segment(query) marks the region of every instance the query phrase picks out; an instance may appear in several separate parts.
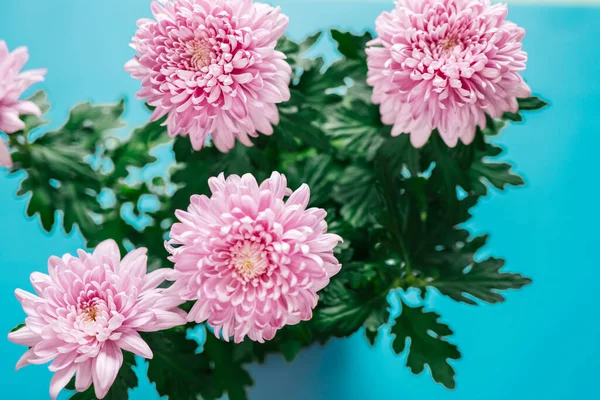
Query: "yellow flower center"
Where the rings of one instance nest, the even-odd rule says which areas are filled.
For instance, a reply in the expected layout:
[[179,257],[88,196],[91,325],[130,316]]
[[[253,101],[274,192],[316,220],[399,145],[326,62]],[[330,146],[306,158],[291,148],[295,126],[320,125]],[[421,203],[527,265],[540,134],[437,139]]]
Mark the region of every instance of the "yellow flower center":
[[231,251],[231,264],[232,266],[243,280],[248,281],[258,277],[268,269],[269,262],[263,245],[255,242],[243,242],[234,246]]
[[82,312],[84,315],[84,322],[95,322],[99,312],[96,306],[90,306],[82,310]]
[[442,49],[448,52],[449,51],[453,50],[459,43],[456,37],[450,37],[442,40],[441,39],[440,45]]
[[208,66],[211,62],[211,48],[210,44],[202,40],[197,39],[193,39],[187,43],[187,47],[188,53],[191,57],[190,62],[192,68],[198,70],[202,69],[203,67]]

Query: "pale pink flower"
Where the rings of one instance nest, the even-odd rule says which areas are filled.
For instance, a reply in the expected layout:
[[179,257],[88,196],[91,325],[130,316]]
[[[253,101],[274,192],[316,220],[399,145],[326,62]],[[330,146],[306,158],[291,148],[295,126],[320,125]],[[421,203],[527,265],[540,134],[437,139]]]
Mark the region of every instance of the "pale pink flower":
[[27,315],[25,327],[9,334],[9,341],[31,347],[17,363],[17,369],[29,364],[43,364],[53,360],[49,367],[54,374],[50,386],[50,395],[54,399],[76,373],[75,386],[78,391],[85,391],[93,383],[96,396],[100,399],[106,395],[114,381],[123,361],[122,349],[145,358],[152,358],[152,351],[137,332],[149,332],[167,329],[186,323],[185,313],[176,307],[181,303],[180,297],[170,289],[161,289],[157,287],[175,272],[171,269],[160,269],[146,274],[147,260],[146,249],[142,248],[132,251],[122,259],[117,244],[111,239],[100,244],[92,254],[79,250],[77,258],[67,254],[61,258],[51,257],[48,263],[49,275],[35,272],[30,276],[36,295],[17,289],[15,293]]
[[273,132],[273,125],[279,124],[279,114],[276,104],[290,99],[289,87],[291,69],[285,60],[285,55],[274,48],[288,25],[288,18],[277,8],[247,0],[163,0],[153,2],[151,8],[156,20],[142,19],[138,21],[138,30],[131,46],[140,54],[126,64],[126,70],[136,79],[142,80],[142,88],[137,98],[147,99],[149,105],[156,107],[151,119],[156,120],[168,114],[166,122],[170,136],[189,135],[194,149],[199,150],[204,146],[209,134],[218,150],[226,152],[233,148],[236,139],[248,146],[252,145],[248,136],[257,137],[259,132],[270,136]]
[[530,96],[530,89],[518,72],[524,70],[527,57],[521,43],[526,31],[505,20],[508,12],[505,4],[490,5],[489,0],[398,0],[393,11],[383,13],[376,21],[377,38],[370,42],[367,50],[369,71],[367,83],[374,87],[373,102],[381,105],[382,122],[393,125],[392,136],[408,133],[414,147],[422,147],[427,141],[433,129],[437,129],[448,146],[455,147],[459,139],[466,144],[472,143],[477,126],[483,128],[486,122],[485,113],[496,119],[506,112],[516,112],[518,108],[517,99]]
[[11,155],[6,145],[2,139],[0,137],[0,166],[11,168],[13,164]]
[[341,239],[338,235],[327,233],[326,212],[318,208],[306,208],[309,201],[310,193],[308,186],[303,184],[295,193],[288,189],[285,176],[275,172],[259,186],[252,174],[213,177],[208,181],[213,196],[193,195],[187,212],[179,210],[175,214],[181,223],[173,224],[167,246],[179,277],[175,285],[185,300],[197,300],[188,316],[188,320],[199,322],[208,321],[217,337],[222,336],[226,341],[233,335],[235,342],[241,342],[246,335],[252,340],[261,342],[272,339],[278,329],[310,319],[318,300],[317,292],[326,286],[332,276],[339,272],[341,266],[332,251]]
[[[4,40],[0,40],[0,131],[9,134],[19,131],[25,128],[24,122],[20,119],[20,115],[29,114],[40,116],[42,112],[37,105],[30,101],[24,101],[19,99],[22,94],[33,84],[44,80],[45,69],[30,70],[22,73],[21,70],[29,58],[27,47],[20,47],[10,53]],[[12,167],[12,159],[4,141],[0,140],[0,166],[8,167]]]

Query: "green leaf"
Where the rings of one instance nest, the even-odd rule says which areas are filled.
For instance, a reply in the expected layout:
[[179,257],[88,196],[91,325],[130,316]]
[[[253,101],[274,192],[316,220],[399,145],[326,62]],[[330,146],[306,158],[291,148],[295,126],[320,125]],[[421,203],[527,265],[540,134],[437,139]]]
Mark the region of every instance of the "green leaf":
[[458,243],[449,248],[430,254],[425,261],[428,265],[436,268],[437,274],[428,285],[437,289],[443,294],[457,301],[472,305],[477,305],[476,299],[492,304],[504,301],[504,297],[498,291],[518,289],[531,283],[531,280],[520,275],[501,271],[504,265],[504,260],[493,258],[489,258],[480,262],[475,262],[475,256],[478,250],[484,246],[487,240],[487,236],[479,236],[465,243]]
[[378,323],[385,320],[387,302],[386,297],[388,292],[387,288],[382,290],[373,290],[366,285],[359,290],[352,289],[345,285],[341,280],[337,279],[332,281],[322,294],[319,305],[315,311],[312,322],[317,330],[339,337],[345,337],[351,335],[367,322],[367,330],[376,330]]
[[248,399],[247,388],[253,384],[252,379],[248,373],[242,366],[240,362],[235,359],[234,351],[235,345],[218,339],[213,334],[207,334],[207,338],[204,350],[215,366],[215,380],[224,390],[227,393],[229,400],[244,400]]
[[536,97],[528,97],[530,98],[517,99],[519,107],[519,111],[515,113],[509,112],[504,113],[502,118],[505,120],[509,120],[515,122],[522,122],[523,118],[520,111],[532,111],[541,109],[547,106],[548,103]]
[[293,63],[295,63],[296,57],[307,51],[313,47],[323,35],[323,32],[318,32],[309,36],[300,43],[296,43],[292,41],[286,37],[279,38],[276,49],[284,53],[289,59],[291,58]]
[[345,171],[338,184],[334,186],[332,195],[335,200],[342,205],[340,212],[344,219],[354,227],[360,227],[364,226],[370,221],[371,213],[375,210],[379,200],[376,184],[375,173],[364,166],[359,164],[348,167]]
[[26,214],[29,217],[33,217],[37,214],[39,216],[42,226],[45,231],[50,232],[55,222],[55,213],[56,209],[53,205],[52,197],[47,192],[40,190],[37,191],[33,192],[27,207]]
[[[290,101],[295,102],[302,101],[302,108],[313,108],[332,105],[341,101],[340,95],[330,91],[344,86],[344,79],[353,71],[345,65],[336,62],[328,68],[324,70],[324,60],[320,58],[308,61],[303,61],[303,70],[297,84],[293,86],[293,90],[302,96],[296,96]],[[282,106],[286,106],[285,102]]]
[[288,58],[288,59],[292,56],[298,54],[299,50],[299,48],[298,44],[294,42],[285,36],[281,38],[280,38],[277,43],[276,50],[283,52]]
[[394,164],[387,158],[380,156],[375,165],[376,177],[380,203],[377,208],[381,210],[377,219],[379,232],[378,239],[382,246],[379,252],[386,254],[398,264],[398,276],[402,268],[404,273],[410,273],[413,248],[422,239],[422,214],[426,212],[421,196],[415,195],[418,191],[423,192],[425,181],[420,178],[402,180],[401,170],[390,166]]
[[96,198],[96,194],[100,186],[90,167],[85,164],[58,152],[53,152],[51,148],[47,148],[32,144],[29,149],[29,156],[26,163],[28,175],[21,184],[18,196],[23,196],[30,192],[32,193],[27,209],[27,216],[39,215],[43,228],[47,231],[51,230],[55,222],[55,214],[59,209],[64,212],[65,231],[69,234],[75,221],[84,229],[93,229],[94,225],[90,213],[99,211],[100,207]]
[[516,186],[521,186],[525,184],[524,179],[517,175],[511,173],[512,165],[505,163],[493,163],[477,162],[473,164],[472,169],[476,174],[487,179],[492,185],[501,190],[504,190],[507,185]]
[[405,167],[410,172],[412,176],[416,176],[421,172],[421,168],[420,164],[421,160],[421,153],[411,145],[409,135],[400,135],[396,137],[389,137],[379,146],[380,157],[384,158],[387,163],[387,167],[399,172]]
[[428,181],[427,188],[427,198],[439,199],[436,205],[443,211],[443,218],[453,220],[458,207],[457,188],[460,187],[468,192],[470,191],[469,168],[472,162],[475,149],[473,145],[466,146],[459,142],[455,148],[449,148],[435,130],[423,151],[428,159],[434,162],[435,166]]
[[384,136],[389,135],[389,128],[382,125],[380,121],[379,109],[373,105],[369,105],[357,99],[351,102],[348,106],[340,107],[333,111],[328,122],[324,125],[324,129],[327,135],[330,136],[333,143],[345,157],[349,158],[361,156],[368,160],[372,160],[375,156],[379,148],[384,141]]
[[518,113],[515,113],[507,112],[503,114],[503,119],[509,120],[515,122],[522,122],[523,120],[522,116]]
[[538,110],[543,108],[547,106],[548,104],[547,102],[537,97],[528,97],[530,98],[517,99],[519,106],[519,110],[522,111],[527,111]]
[[[97,143],[110,131],[122,126],[120,118],[123,112],[123,101],[113,105],[94,106],[88,103],[81,104],[73,108],[65,125],[57,131],[47,133],[31,144],[26,140],[16,143],[15,168],[28,172],[17,195],[24,196],[31,192],[31,196],[27,209],[27,216],[39,215],[44,230],[50,231],[56,222],[55,215],[57,210],[64,213],[63,224],[66,233],[70,233],[76,223],[86,237],[98,228],[93,216],[101,212],[97,197],[102,187],[101,174],[91,166],[90,161],[96,152]],[[45,103],[45,95],[39,93],[35,95],[35,102],[42,102],[41,106],[45,111],[49,108]],[[37,126],[41,122],[32,120],[27,123],[29,127]]]
[[157,121],[151,122],[140,128],[134,130],[131,137],[113,150],[109,151],[109,155],[114,164],[114,170],[112,174],[112,179],[127,178],[129,168],[141,168],[157,161],[156,157],[150,154],[154,147],[167,142],[171,140],[167,133],[166,127],[162,125],[163,119]]
[[238,362],[248,363],[255,362],[264,363],[268,355],[273,354],[281,354],[287,362],[292,362],[302,349],[311,345],[317,340],[317,332],[313,329],[311,321],[306,321],[296,325],[288,325],[278,331],[274,339],[261,343],[245,340],[241,343],[235,345],[233,349],[234,354],[233,358]]
[[490,304],[497,303],[504,301],[504,297],[496,291],[503,290],[518,289],[531,283],[530,279],[518,274],[509,273],[500,271],[504,265],[504,260],[493,258],[489,258],[481,262],[476,262],[468,269],[458,270],[458,268],[448,271],[432,282],[431,285],[437,288],[441,293],[446,295],[454,300],[470,304],[476,304],[474,301],[464,296],[464,293]]
[[309,36],[301,42],[299,44],[297,53],[301,54],[307,51],[313,47],[319,40],[323,35],[323,32],[318,32],[314,34]]
[[388,323],[390,316],[389,309],[381,308],[376,308],[367,318],[364,323],[365,329],[365,334],[370,344],[374,345],[380,328]]
[[302,342],[295,340],[288,340],[281,343],[280,348],[281,353],[286,361],[292,362],[299,353],[302,348]]
[[312,67],[318,60],[305,57],[304,53],[313,48],[322,36],[322,32],[318,32],[315,34],[307,37],[306,39],[299,43],[294,42],[285,37],[279,39],[276,49],[284,53],[286,57],[286,59],[292,70],[292,82],[297,83],[299,76]]
[[505,163],[497,163],[488,161],[491,157],[496,157],[502,153],[502,149],[487,143],[483,151],[477,150],[472,164],[468,172],[470,183],[471,192],[477,195],[482,196],[487,194],[487,188],[483,181],[487,181],[500,190],[505,190],[507,185],[516,186],[523,186],[525,183],[522,177],[512,173],[512,165]]
[[280,124],[275,129],[275,134],[277,139],[282,139],[289,143],[294,142],[298,145],[302,144],[306,146],[312,146],[321,151],[329,153],[334,149],[330,143],[329,139],[317,124],[312,122],[316,120],[318,113],[314,110],[310,108],[305,108],[298,110],[295,108],[289,108],[284,105],[279,107],[280,113]]
[[327,114],[321,107],[334,105],[341,102],[343,93],[347,88],[347,81],[348,77],[354,81],[363,82],[367,71],[366,58],[347,59],[349,58],[337,60],[325,69],[325,61],[320,56],[314,59],[294,58],[291,65],[298,68],[297,74],[293,80],[292,89],[293,94],[291,102],[296,105],[308,106],[314,108],[326,118]]
[[344,56],[349,59],[366,59],[365,49],[368,41],[372,40],[372,36],[369,32],[365,32],[361,37],[348,32],[344,32],[334,29],[330,31],[332,37],[337,44],[338,51]]
[[427,364],[435,381],[450,389],[455,387],[455,371],[448,361],[461,359],[461,354],[456,346],[445,341],[445,337],[453,334],[452,330],[446,325],[437,321],[441,317],[433,312],[425,312],[423,307],[412,308],[403,304],[402,312],[390,330],[395,337],[393,341],[393,349],[397,355],[405,352],[407,339],[411,339],[406,363],[414,374],[421,374]]
[[93,105],[89,102],[80,104],[73,108],[65,125],[58,132],[47,134],[55,140],[62,142],[76,143],[90,153],[94,152],[98,142],[102,139],[106,132],[120,128],[124,126],[121,117],[124,111],[124,99],[115,104],[105,105]]
[[320,154],[321,155],[312,156],[302,160],[298,160],[285,168],[287,178],[289,187],[295,190],[303,184],[307,184],[310,189],[310,206],[315,207],[320,207],[326,204],[330,200],[331,194],[331,187],[340,176],[340,171],[336,167],[332,157],[328,155]]
[[240,143],[227,153],[223,153],[212,146],[208,146],[199,151],[193,151],[189,139],[180,137],[175,140],[173,147],[176,161],[180,167],[176,167],[171,176],[172,182],[179,185],[179,189],[172,197],[172,208],[177,209],[187,209],[190,203],[190,197],[195,194],[209,194],[208,178],[224,173],[226,177],[231,174],[241,175],[252,172],[259,182],[265,179],[274,171],[278,169],[275,165],[276,160],[271,159],[266,155],[272,152],[270,148],[278,138],[274,137],[266,137],[268,151],[257,147],[249,148]]
[[350,85],[356,85],[358,81],[362,82],[366,72],[366,64],[359,60],[354,60],[342,59],[336,61],[327,68],[323,74],[323,81],[327,83],[328,88],[325,89],[326,94],[336,89],[336,93],[341,88],[345,90],[348,85],[347,84],[346,80],[350,78],[353,82]]
[[17,331],[21,329],[26,326],[24,323],[20,323],[22,324],[19,324],[12,329],[11,329],[10,333],[16,332]]
[[497,136],[506,125],[506,122],[502,119],[495,120],[490,117],[486,114],[486,126],[482,133],[484,136]]
[[196,400],[199,394],[204,399],[220,399],[223,395],[223,389],[215,382],[215,371],[210,359],[204,354],[196,354],[198,345],[195,341],[186,339],[185,327],[179,327],[170,330],[142,335],[144,339],[152,349],[154,354],[153,360],[149,360],[148,377],[155,385],[159,395],[179,400]]
[[[500,148],[484,141],[485,137],[479,130],[473,144],[466,146],[460,143],[454,148],[448,148],[435,131],[425,150],[429,156],[436,164],[430,179],[431,183],[430,188],[436,190],[447,206],[450,213],[456,209],[457,201],[456,191],[458,186],[473,195],[482,196],[487,194],[487,188],[484,182],[487,181],[500,190],[504,190],[507,185],[518,186],[524,185],[523,178],[512,173],[512,166],[506,163],[497,163],[490,161],[495,157],[499,156],[502,152]],[[493,130],[497,128],[491,119]]]

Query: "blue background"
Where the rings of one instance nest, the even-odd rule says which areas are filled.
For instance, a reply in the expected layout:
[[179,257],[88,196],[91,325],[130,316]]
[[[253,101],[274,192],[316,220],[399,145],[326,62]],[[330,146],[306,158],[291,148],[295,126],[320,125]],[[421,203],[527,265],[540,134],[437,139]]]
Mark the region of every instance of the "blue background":
[[[597,210],[599,191],[596,178],[600,140],[596,115],[600,106],[600,40],[600,8],[574,8],[531,6],[511,6],[509,18],[528,30],[525,47],[531,57],[524,75],[535,92],[550,100],[552,105],[542,113],[527,115],[527,124],[515,124],[506,129],[499,140],[508,151],[506,157],[527,180],[527,187],[493,194],[476,208],[472,231],[492,233],[487,253],[508,258],[507,268],[534,277],[534,285],[508,294],[506,303],[493,306],[470,307],[433,295],[427,305],[441,313],[457,334],[452,339],[460,345],[464,358],[456,363],[458,387],[450,392],[433,383],[428,373],[415,377],[405,368],[403,357],[392,354],[388,337],[370,349],[361,332],[350,339],[333,341],[327,348],[314,348],[303,352],[292,366],[274,356],[263,366],[251,367],[257,382],[251,393],[253,399],[368,399],[381,398],[422,399],[600,399],[600,390],[597,386],[600,356],[597,285],[600,279],[597,251],[600,221]],[[140,85],[123,72],[123,64],[133,55],[128,45],[137,18],[149,15],[149,0],[2,0],[0,19],[0,39],[5,39],[11,49],[26,44],[32,56],[27,68],[48,67],[47,81],[39,87],[46,89],[53,106],[50,116],[56,128],[65,120],[69,107],[80,101],[113,102],[123,95],[130,99],[126,118],[132,124],[141,124],[148,115],[134,95]],[[29,273],[46,269],[47,257],[74,251],[84,243],[77,234],[66,236],[59,228],[50,234],[43,233],[38,222],[24,218],[25,200],[14,197],[20,178],[9,178],[0,170],[0,302],[2,309],[0,332],[6,332],[23,320],[23,314],[12,292],[16,287],[30,289]],[[391,9],[391,2],[338,2],[331,3],[281,0],[282,9],[291,17],[289,33],[294,39],[330,26],[358,31],[373,27],[373,21],[381,11]],[[0,363],[1,399],[47,399],[50,373],[43,366],[30,366],[16,373],[13,367],[24,349],[0,338]],[[146,378],[141,380],[140,387],[131,392],[131,399],[150,400],[159,398]],[[330,58],[335,56],[330,44],[322,42],[318,50]]]

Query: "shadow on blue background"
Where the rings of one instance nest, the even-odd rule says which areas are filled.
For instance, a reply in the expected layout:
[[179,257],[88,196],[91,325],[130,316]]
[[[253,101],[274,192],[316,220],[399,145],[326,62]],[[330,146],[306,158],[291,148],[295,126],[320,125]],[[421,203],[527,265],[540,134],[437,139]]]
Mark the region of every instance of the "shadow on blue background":
[[[360,333],[349,339],[332,341],[325,349],[315,348],[303,352],[291,366],[278,357],[271,357],[266,365],[251,367],[257,382],[251,393],[253,399],[373,399],[377,398],[474,400],[600,398],[597,382],[600,329],[596,288],[600,274],[595,248],[600,220],[596,209],[600,192],[591,172],[597,170],[600,141],[594,116],[600,107],[600,82],[598,66],[600,55],[600,8],[568,8],[512,6],[509,19],[528,29],[525,47],[531,56],[525,76],[535,92],[550,100],[553,105],[542,113],[527,116],[527,123],[510,126],[498,140],[508,151],[506,156],[527,179],[527,188],[492,194],[477,207],[471,228],[474,233],[492,232],[486,252],[508,259],[507,268],[534,277],[534,285],[508,295],[506,304],[475,307],[458,304],[434,294],[427,301],[457,333],[453,338],[463,351],[463,359],[456,363],[458,387],[452,392],[435,385],[427,373],[414,377],[405,367],[403,357],[392,354],[387,336],[371,349]],[[133,54],[127,43],[134,32],[136,19],[149,15],[149,0],[109,0],[97,1],[63,0],[3,0],[0,18],[0,38],[6,40],[10,48],[27,44],[33,57],[27,68],[48,67],[48,79],[41,87],[47,90],[53,106],[50,116],[54,127],[59,127],[73,104],[86,100],[110,103],[125,95],[129,100],[127,118],[132,125],[143,123],[148,114],[134,96],[140,84],[123,72],[123,65]],[[0,332],[6,332],[23,320],[23,314],[12,292],[16,287],[30,289],[29,274],[36,270],[45,271],[48,256],[72,252],[83,245],[80,237],[56,230],[50,235],[42,233],[39,222],[24,219],[25,200],[14,198],[20,179],[8,179],[4,171],[0,172],[0,302],[3,306]],[[368,4],[338,2],[329,4],[284,0],[279,3],[291,19],[289,34],[296,39],[319,29],[335,27],[359,31],[372,28],[375,17],[383,10],[391,9],[393,2]],[[0,339],[2,399],[48,399],[49,373],[45,367],[32,366],[15,373],[14,366],[24,349]],[[132,400],[158,399],[151,384],[145,378],[131,394]],[[329,43],[322,42],[318,50],[330,58],[336,57]]]

